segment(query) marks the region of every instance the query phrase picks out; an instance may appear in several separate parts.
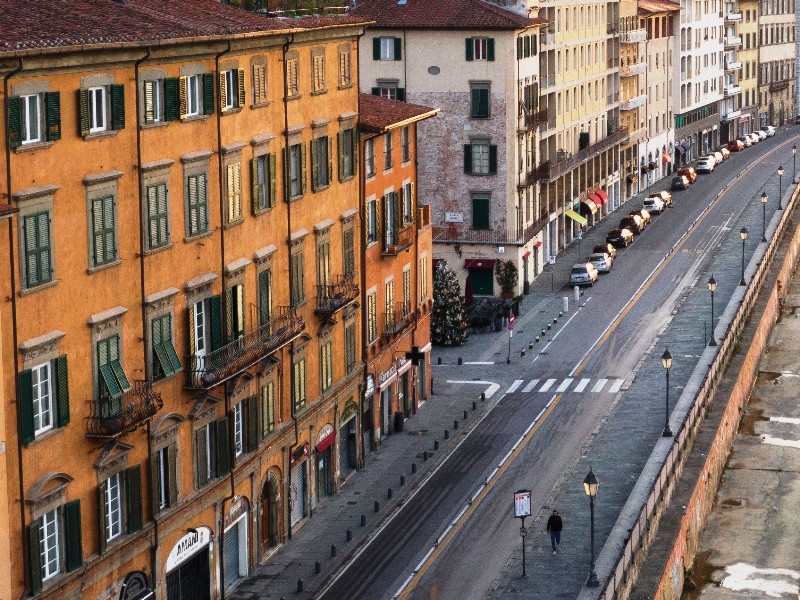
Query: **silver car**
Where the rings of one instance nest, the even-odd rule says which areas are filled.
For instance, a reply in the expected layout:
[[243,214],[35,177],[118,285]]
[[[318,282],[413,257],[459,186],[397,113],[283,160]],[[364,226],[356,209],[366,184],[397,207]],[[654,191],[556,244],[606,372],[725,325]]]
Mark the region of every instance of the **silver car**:
[[573,265],[570,273],[569,282],[570,286],[593,286],[594,283],[599,277],[598,271],[594,264],[588,262],[586,263],[580,263]]
[[587,261],[595,266],[599,274],[600,273],[609,273],[613,264],[613,259],[607,252],[597,253],[593,253],[588,257]]

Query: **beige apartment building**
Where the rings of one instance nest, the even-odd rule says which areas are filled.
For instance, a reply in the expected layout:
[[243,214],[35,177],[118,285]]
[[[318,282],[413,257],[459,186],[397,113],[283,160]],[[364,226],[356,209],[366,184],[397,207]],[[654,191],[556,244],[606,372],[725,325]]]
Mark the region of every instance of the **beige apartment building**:
[[641,97],[640,82],[646,80],[648,67],[642,48],[646,39],[646,30],[640,28],[638,13],[638,0],[621,0],[620,5],[619,31],[620,49],[620,122],[622,127],[628,129],[628,137],[621,143],[621,173],[623,180],[621,195],[623,200],[637,193],[642,180],[639,170],[639,145],[645,138],[647,133],[643,116],[644,103]]
[[782,125],[793,116],[795,100],[796,61],[795,50],[796,33],[795,14],[795,2],[791,0],[761,0],[759,8],[759,74],[758,83],[759,105],[759,125]]
[[741,90],[741,100],[739,120],[739,134],[749,133],[759,129],[758,70],[759,53],[758,44],[758,12],[759,4],[758,0],[738,0],[738,11],[741,15],[741,20],[739,26],[739,33],[742,40],[742,45],[736,58],[730,61],[726,55],[725,71],[732,70],[738,71]]

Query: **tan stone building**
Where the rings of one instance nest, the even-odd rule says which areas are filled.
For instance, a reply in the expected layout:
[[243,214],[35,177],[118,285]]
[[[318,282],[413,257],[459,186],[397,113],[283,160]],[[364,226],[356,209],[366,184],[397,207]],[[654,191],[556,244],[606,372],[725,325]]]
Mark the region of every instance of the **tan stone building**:
[[637,0],[621,0],[619,26],[620,54],[620,125],[628,130],[628,136],[620,146],[622,183],[621,188],[622,199],[626,199],[638,192],[642,176],[639,165],[639,144],[645,140],[647,132],[643,115],[646,98],[642,98],[641,83],[647,76],[648,67],[643,48],[646,37],[646,30],[640,27]]
[[738,11],[741,15],[741,20],[739,24],[739,33],[742,40],[742,45],[736,56],[731,56],[731,62],[726,55],[726,71],[734,71],[738,73],[741,90],[741,103],[738,118],[740,124],[738,129],[742,133],[749,133],[758,129],[760,125],[759,120],[758,65],[759,58],[758,39],[758,12],[759,4],[758,0],[738,0]]
[[770,125],[782,125],[792,118],[795,104],[796,60],[795,52],[796,32],[794,2],[783,0],[761,0],[759,4],[759,74],[758,83],[759,105],[759,126]]

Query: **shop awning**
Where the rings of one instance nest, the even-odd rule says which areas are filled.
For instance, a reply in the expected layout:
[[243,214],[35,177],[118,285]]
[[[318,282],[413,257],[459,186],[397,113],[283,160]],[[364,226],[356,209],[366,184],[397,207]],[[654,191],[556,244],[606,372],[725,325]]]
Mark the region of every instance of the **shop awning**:
[[334,430],[319,442],[315,447],[315,452],[318,454],[322,453],[334,443],[336,436],[336,432]]
[[608,200],[608,195],[605,190],[599,189],[594,193],[596,194],[605,202],[609,201]]
[[596,204],[590,199],[580,201],[580,213],[585,216],[592,215],[597,212],[598,209]]
[[494,270],[495,259],[482,259],[465,259],[464,266],[465,269],[473,269]]
[[602,206],[604,204],[604,200],[595,192],[589,196],[589,199],[593,202],[598,206]]
[[565,210],[565,215],[581,225],[584,226],[588,223],[587,219],[574,211],[570,209]]

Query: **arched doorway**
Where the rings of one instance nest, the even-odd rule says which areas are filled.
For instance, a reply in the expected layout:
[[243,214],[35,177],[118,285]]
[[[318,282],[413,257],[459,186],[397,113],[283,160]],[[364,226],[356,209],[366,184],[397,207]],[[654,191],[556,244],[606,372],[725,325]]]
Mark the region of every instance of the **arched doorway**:
[[281,539],[280,516],[281,495],[280,490],[280,478],[272,470],[268,474],[261,493],[261,550],[262,556],[278,546]]

